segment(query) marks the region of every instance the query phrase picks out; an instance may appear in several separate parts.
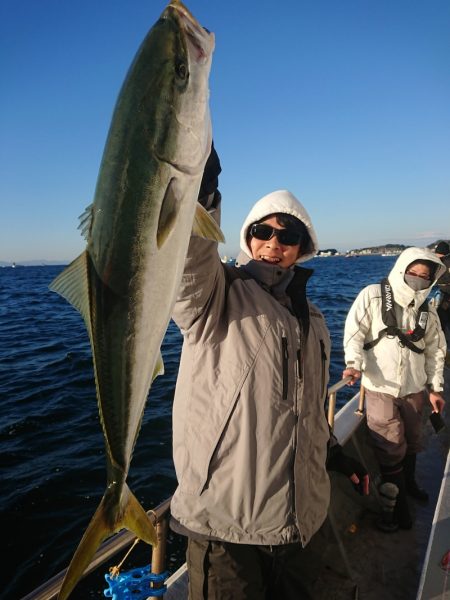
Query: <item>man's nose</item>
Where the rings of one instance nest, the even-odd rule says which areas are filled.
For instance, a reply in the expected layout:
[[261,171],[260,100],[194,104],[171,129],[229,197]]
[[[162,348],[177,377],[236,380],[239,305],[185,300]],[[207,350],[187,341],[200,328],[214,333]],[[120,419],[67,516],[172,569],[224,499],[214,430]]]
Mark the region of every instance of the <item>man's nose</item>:
[[266,247],[271,248],[278,248],[280,245],[277,236],[273,235],[268,241],[267,240]]

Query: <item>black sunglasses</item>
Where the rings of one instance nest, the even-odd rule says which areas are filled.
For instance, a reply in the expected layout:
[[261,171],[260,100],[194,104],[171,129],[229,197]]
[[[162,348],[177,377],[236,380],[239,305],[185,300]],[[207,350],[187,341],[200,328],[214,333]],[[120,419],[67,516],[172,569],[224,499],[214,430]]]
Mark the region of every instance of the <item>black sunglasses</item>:
[[302,238],[302,234],[292,229],[277,229],[265,224],[253,224],[250,228],[249,232],[251,236],[259,240],[268,241],[274,236],[276,236],[280,244],[291,246],[300,244]]

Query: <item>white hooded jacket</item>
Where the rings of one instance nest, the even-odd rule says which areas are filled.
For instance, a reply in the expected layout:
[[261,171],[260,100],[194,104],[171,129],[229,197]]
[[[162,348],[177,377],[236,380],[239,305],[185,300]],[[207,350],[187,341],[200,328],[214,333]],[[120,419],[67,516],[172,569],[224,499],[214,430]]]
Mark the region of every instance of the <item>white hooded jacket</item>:
[[[344,338],[345,361],[347,366],[362,371],[362,385],[367,389],[400,397],[421,391],[427,386],[432,390],[438,392],[443,390],[443,372],[446,349],[445,340],[436,311],[433,306],[429,306],[428,320],[424,337],[414,344],[424,351],[421,355],[402,345],[398,337],[383,337],[372,349],[363,350],[364,344],[376,339],[380,331],[386,327],[382,319],[382,297],[380,284],[372,284],[363,289],[359,294],[353,304],[346,319]],[[397,324],[404,332],[414,330],[419,309],[426,299],[435,283],[445,269],[438,257],[431,250],[412,247],[402,252],[397,260],[388,277],[396,305],[395,310]],[[427,260],[437,265],[433,283],[427,289],[415,291],[406,284],[404,278],[407,267],[416,260]]]

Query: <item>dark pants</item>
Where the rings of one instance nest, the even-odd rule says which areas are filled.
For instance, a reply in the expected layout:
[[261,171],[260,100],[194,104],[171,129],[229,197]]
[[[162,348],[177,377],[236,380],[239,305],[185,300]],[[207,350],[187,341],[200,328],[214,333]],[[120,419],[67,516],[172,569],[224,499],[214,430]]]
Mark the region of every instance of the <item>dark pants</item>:
[[189,600],[313,600],[313,586],[318,577],[321,566],[320,557],[315,554],[310,544],[305,549],[298,543],[275,546],[263,546],[211,541],[188,540],[187,559],[189,578]]

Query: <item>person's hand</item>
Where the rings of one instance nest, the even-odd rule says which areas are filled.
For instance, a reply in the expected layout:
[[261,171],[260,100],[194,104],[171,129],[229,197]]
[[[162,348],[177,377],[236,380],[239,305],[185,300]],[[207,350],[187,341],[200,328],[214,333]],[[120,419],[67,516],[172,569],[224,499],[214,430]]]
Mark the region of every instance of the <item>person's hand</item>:
[[361,495],[369,495],[369,486],[370,480],[369,475],[361,463],[355,459],[346,455],[340,450],[328,460],[327,469],[339,472],[347,476],[352,483],[355,490]]
[[445,406],[445,401],[441,394],[438,392],[430,391],[429,394],[429,400],[433,408],[433,412],[436,412],[442,414],[444,406]]
[[205,208],[208,209],[215,207],[215,198],[218,187],[218,177],[221,171],[220,159],[215,149],[213,141],[212,143],[210,154],[206,162],[199,191],[198,198],[199,203]]
[[369,489],[370,479],[368,473],[359,476],[354,472],[349,478],[352,482],[355,489],[360,495],[369,495]]
[[358,379],[360,379],[361,375],[361,371],[358,370],[353,368],[347,368],[343,371],[342,376],[343,380],[344,379],[349,376],[353,377],[352,378],[348,383],[348,385],[354,385]]

